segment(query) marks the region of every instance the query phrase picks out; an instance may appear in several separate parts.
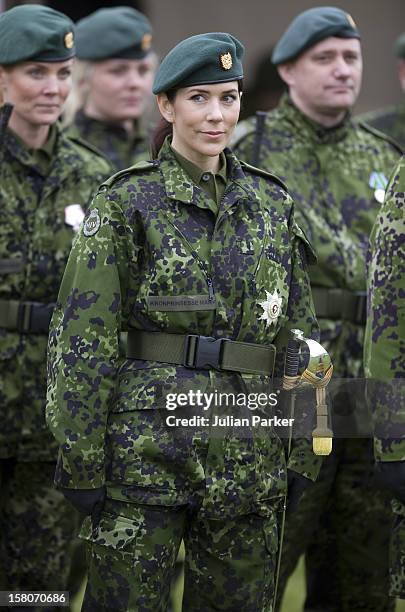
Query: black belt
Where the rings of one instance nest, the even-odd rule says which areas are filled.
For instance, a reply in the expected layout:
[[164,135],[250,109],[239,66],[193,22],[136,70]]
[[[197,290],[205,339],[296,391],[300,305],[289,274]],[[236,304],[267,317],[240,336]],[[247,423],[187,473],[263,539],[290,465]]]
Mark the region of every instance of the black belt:
[[127,357],[131,359],[137,359],[182,365],[187,368],[200,369],[214,369],[269,376],[273,375],[276,350],[275,345],[260,345],[230,340],[225,338],[218,339],[210,337],[189,334],[189,335],[132,330],[128,331],[127,347]]
[[8,300],[0,299],[0,328],[17,331],[21,333],[48,334],[49,326],[55,305],[54,303],[43,303],[27,301]]
[[354,292],[344,289],[332,288],[312,287],[312,293],[317,317],[324,318],[348,321],[360,325],[365,325],[366,321],[367,296],[366,292]]

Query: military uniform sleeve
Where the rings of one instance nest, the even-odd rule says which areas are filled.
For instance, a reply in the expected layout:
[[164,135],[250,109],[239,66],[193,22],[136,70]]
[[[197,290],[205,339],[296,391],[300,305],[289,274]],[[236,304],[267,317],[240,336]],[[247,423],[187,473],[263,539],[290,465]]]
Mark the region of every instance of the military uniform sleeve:
[[[276,370],[278,377],[282,377],[284,370],[285,350],[290,337],[289,330],[296,328],[302,330],[305,337],[319,341],[320,335],[319,328],[316,318],[307,268],[308,263],[315,261],[313,250],[304,233],[294,220],[292,212],[290,223],[290,235],[293,246],[292,259],[292,268],[287,316],[288,322],[277,336],[276,345],[278,356]],[[314,454],[312,448],[312,438],[308,431],[308,438],[298,438],[293,435],[292,450],[288,459],[288,468],[312,480],[316,480],[323,460]],[[301,420],[304,400],[298,394],[295,405],[295,419]],[[315,405],[315,393],[309,389],[304,395],[313,398]]]
[[56,307],[51,324],[48,348],[48,368],[47,423],[60,446],[56,482],[60,487],[81,489],[96,488],[104,484],[104,442],[108,407],[114,392],[119,349],[119,334],[123,320],[123,303],[126,297],[129,272],[128,257],[135,263],[137,258],[136,252],[130,252],[133,241],[128,238],[130,232],[119,205],[109,199],[106,192],[99,192],[92,203],[79,233],[75,239],[62,282]]
[[403,158],[392,176],[386,199],[380,211],[371,235],[368,274],[368,314],[366,327],[364,360],[367,383],[367,398],[374,417],[375,435],[375,454],[378,461],[405,461],[405,263],[405,158]]

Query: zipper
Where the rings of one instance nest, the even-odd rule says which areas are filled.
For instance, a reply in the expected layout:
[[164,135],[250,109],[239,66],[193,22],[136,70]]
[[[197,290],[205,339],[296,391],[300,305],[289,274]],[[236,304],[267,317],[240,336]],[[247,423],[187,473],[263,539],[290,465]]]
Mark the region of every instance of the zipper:
[[208,288],[208,298],[209,302],[215,302],[215,294],[213,282],[212,277],[209,275],[207,265],[198,255],[191,244],[181,231],[171,220],[167,214],[164,215],[170,224],[180,236],[189,249],[190,252],[196,261],[205,278]]

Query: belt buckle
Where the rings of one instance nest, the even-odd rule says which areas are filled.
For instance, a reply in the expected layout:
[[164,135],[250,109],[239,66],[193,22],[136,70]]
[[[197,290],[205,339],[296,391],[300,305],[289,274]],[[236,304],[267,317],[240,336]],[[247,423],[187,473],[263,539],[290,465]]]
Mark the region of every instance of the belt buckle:
[[19,333],[25,333],[29,332],[31,323],[32,308],[32,304],[29,302],[20,302],[18,305],[16,325],[16,328]]
[[202,336],[190,334],[186,336],[183,357],[183,366],[194,369],[212,369],[210,368],[221,369],[220,362],[222,355],[222,351],[221,351],[223,343],[226,339],[222,338],[218,339],[211,337]]

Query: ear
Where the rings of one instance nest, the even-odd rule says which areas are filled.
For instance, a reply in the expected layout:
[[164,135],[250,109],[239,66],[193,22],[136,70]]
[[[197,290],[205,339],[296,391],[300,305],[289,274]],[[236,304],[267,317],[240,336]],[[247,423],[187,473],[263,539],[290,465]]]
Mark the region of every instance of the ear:
[[286,62],[288,63],[281,64],[277,66],[277,70],[282,80],[289,86],[293,85],[294,79],[294,68],[295,64],[292,62]]
[[2,92],[3,96],[6,89],[6,78],[5,80],[6,75],[4,67],[0,65],[0,88]]
[[157,102],[159,110],[164,119],[170,123],[173,123],[174,121],[173,104],[169,100],[165,92],[157,94]]

